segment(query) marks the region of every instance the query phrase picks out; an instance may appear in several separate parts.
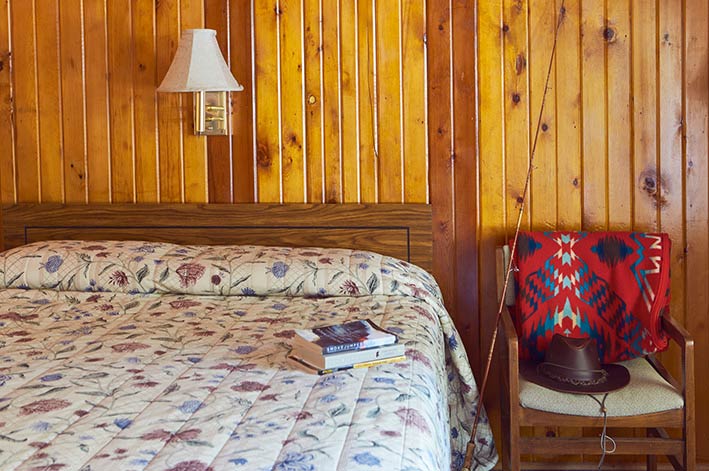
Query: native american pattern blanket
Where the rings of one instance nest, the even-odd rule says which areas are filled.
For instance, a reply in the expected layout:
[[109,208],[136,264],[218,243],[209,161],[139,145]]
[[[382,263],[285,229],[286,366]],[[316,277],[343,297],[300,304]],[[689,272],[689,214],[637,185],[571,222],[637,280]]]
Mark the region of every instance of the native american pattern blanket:
[[[73,470],[240,471],[428,470],[460,469],[479,397],[462,342],[443,304],[435,280],[422,269],[402,261],[367,252],[338,249],[182,246],[156,243],[56,241],[25,246],[0,255],[0,470]],[[406,347],[406,361],[320,376],[293,369],[286,360],[296,330],[367,318],[397,334]],[[473,470],[488,470],[495,464],[496,454],[487,417],[481,416]]]
[[514,260],[516,297],[513,313],[520,342],[520,358],[527,360],[541,361],[554,333],[575,337],[589,336],[597,341],[602,362],[607,363],[631,359],[667,349],[667,338],[660,327],[660,317],[669,304],[669,290],[670,240],[666,234],[617,232],[521,232]]

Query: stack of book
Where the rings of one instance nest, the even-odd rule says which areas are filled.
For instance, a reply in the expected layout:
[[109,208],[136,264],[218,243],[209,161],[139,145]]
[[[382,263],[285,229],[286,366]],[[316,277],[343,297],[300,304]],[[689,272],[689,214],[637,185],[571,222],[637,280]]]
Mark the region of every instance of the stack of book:
[[325,374],[352,368],[363,368],[405,360],[405,345],[398,343],[397,335],[383,329],[370,320],[359,320],[341,324],[309,329],[296,330],[291,352],[288,358],[299,366],[320,374]]

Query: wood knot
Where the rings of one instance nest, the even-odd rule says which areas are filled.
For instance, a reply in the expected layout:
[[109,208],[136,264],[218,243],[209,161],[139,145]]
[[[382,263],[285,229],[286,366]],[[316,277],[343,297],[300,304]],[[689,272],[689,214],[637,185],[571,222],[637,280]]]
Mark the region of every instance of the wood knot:
[[552,438],[557,436],[554,430],[547,430],[546,433],[546,437]]
[[519,53],[516,58],[515,65],[517,75],[521,75],[525,69],[526,67],[526,59],[524,55],[524,54]]
[[653,168],[642,171],[639,177],[639,184],[641,191],[647,195],[652,200],[654,207],[662,209],[667,206],[667,196],[669,193],[668,185],[665,180],[661,175],[657,176],[657,171]]
[[281,8],[277,5],[275,6],[274,7],[274,13],[278,16],[280,16],[282,13],[283,12]]
[[615,30],[611,27],[607,27],[603,29],[603,37],[606,42],[611,43],[615,41],[617,36]]
[[577,177],[572,180],[572,184],[574,187],[578,187],[579,185],[579,181],[578,177]]
[[541,130],[544,132],[548,131],[549,127],[548,127],[547,123],[543,123],[541,126]]
[[505,24],[503,24],[502,29],[503,32],[505,33],[509,32],[509,25]]
[[141,71],[145,71],[146,69],[146,65],[141,63],[139,65],[139,70]]
[[0,60],[0,71],[4,70],[4,61]]
[[439,31],[444,31],[444,27],[442,23],[439,23],[438,28]]
[[521,196],[517,196],[516,199],[517,204],[522,204],[524,202],[524,198]]
[[512,95],[512,99],[513,103],[517,104],[521,101],[521,97],[520,97],[519,93],[513,93]]
[[257,154],[257,163],[259,167],[268,168],[270,167],[272,163],[270,154],[267,146],[263,143],[258,145]]

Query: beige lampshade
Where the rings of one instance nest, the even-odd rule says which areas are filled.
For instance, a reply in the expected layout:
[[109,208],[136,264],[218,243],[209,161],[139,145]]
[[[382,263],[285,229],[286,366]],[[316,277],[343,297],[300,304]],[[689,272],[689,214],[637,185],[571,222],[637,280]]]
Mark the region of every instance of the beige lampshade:
[[239,84],[233,76],[224,60],[216,40],[216,31],[211,29],[191,29],[183,31],[172,63],[157,91],[162,92],[230,91],[243,91],[243,86]]

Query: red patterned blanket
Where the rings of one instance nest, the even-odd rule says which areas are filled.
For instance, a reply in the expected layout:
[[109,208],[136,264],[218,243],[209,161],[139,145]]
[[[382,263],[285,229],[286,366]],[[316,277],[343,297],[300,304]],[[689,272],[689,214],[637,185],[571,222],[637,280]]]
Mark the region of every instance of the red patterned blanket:
[[667,338],[660,325],[660,316],[669,305],[670,240],[666,234],[618,232],[521,232],[513,262],[515,267],[516,300],[513,314],[520,341],[520,354],[522,359],[541,361],[548,344],[554,333],[575,337],[588,336],[596,339],[602,362],[616,362],[667,349]]

